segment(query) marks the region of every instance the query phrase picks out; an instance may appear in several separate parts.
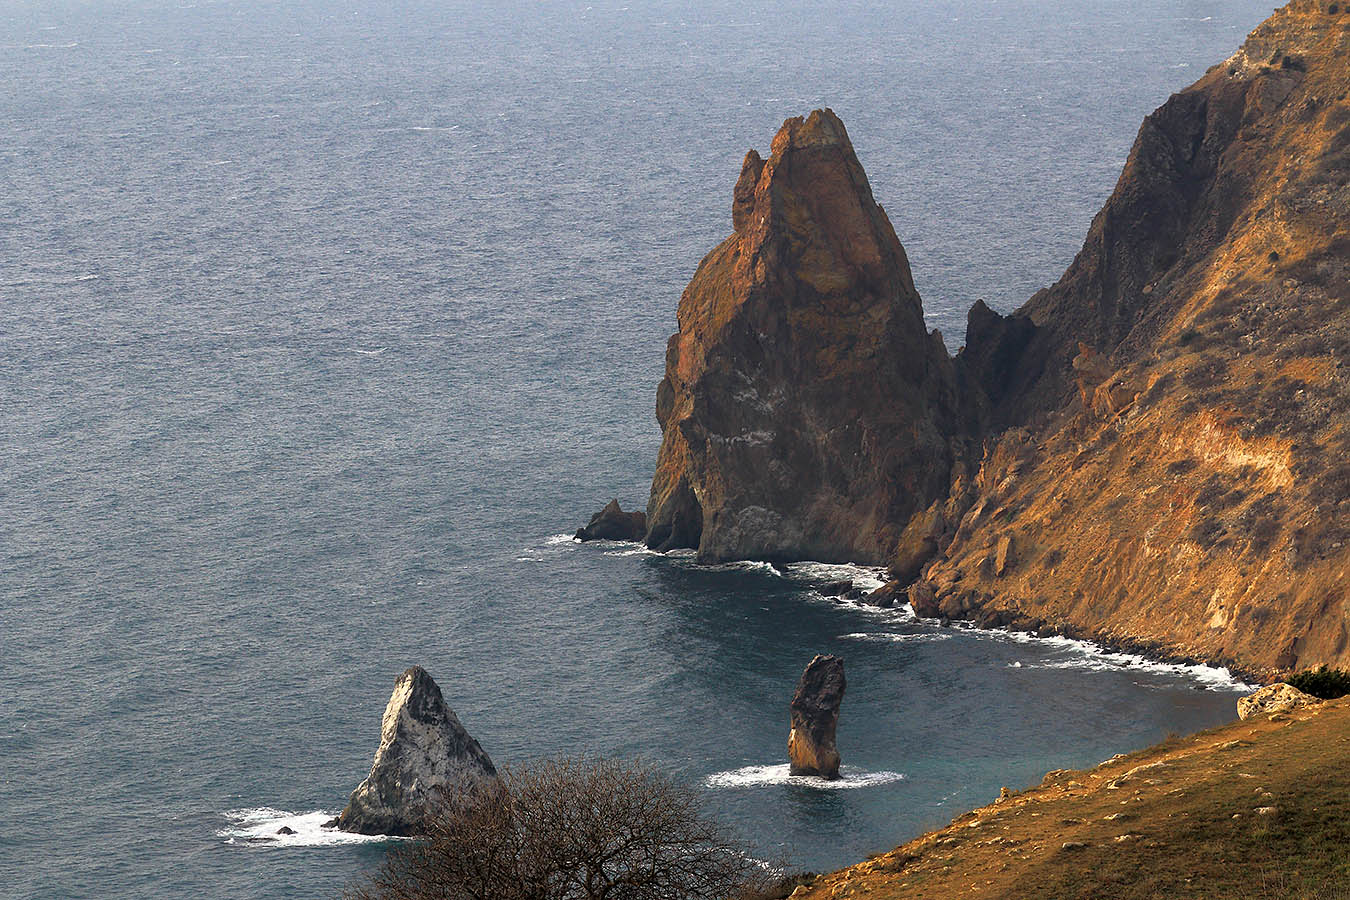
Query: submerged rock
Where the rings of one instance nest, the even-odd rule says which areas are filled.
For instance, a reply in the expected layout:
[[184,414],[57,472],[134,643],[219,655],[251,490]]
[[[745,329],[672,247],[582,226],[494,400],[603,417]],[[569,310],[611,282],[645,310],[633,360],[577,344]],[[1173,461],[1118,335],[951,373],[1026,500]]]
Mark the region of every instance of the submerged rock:
[[791,718],[788,745],[791,775],[815,775],[832,780],[839,778],[840,757],[835,742],[840,707],[845,689],[843,658],[831,655],[817,655],[804,670],[791,703]]
[[603,509],[592,516],[588,524],[577,531],[575,537],[580,541],[601,540],[628,541],[643,541],[647,532],[646,514],[642,511],[624,512],[615,498],[609,502]]
[[365,834],[412,835],[422,833],[427,817],[445,796],[482,789],[498,783],[495,767],[478,742],[467,733],[452,710],[445,703],[439,687],[424,669],[415,665],[400,675],[382,718],[381,741],[368,777],[355,789],[347,805],[334,823],[341,830]]
[[1252,694],[1241,698],[1237,702],[1237,710],[1240,719],[1244,720],[1257,715],[1270,715],[1295,709],[1320,704],[1321,700],[1286,683],[1281,682],[1264,687]]

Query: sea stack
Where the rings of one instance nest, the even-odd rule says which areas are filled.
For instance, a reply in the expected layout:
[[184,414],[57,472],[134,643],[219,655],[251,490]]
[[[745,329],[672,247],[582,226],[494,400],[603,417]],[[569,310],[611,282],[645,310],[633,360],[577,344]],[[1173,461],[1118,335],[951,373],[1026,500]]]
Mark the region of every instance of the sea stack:
[[906,523],[947,492],[952,452],[947,439],[956,403],[952,363],[938,334],[927,331],[905,252],[872,191],[842,122],[827,108],[784,122],[766,160],[751,149],[733,191],[732,234],[705,257],[679,302],[678,331],[668,342],[664,377],[657,390],[656,415],[664,433],[647,510],[647,542],[653,549],[696,548],[701,563],[743,559],[887,563]]
[[840,756],[836,747],[836,732],[845,683],[843,659],[833,655],[816,655],[804,670],[791,703],[791,715],[788,748],[791,775],[812,775],[834,780],[839,778]]
[[369,776],[355,789],[347,805],[335,822],[338,829],[357,833],[408,836],[422,833],[428,815],[445,796],[470,791],[497,783],[496,769],[477,741],[467,733],[452,710],[445,703],[438,685],[422,667],[413,665],[400,676],[383,715],[380,742]]

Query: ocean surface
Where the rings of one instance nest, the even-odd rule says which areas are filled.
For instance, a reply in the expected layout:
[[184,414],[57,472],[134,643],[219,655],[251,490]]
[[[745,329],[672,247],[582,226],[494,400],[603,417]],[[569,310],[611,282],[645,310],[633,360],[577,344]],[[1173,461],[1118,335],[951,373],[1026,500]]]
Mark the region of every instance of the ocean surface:
[[[892,3],[695,0],[691,2],[73,2],[0,2],[0,896],[20,898],[329,898],[380,861],[385,842],[324,836],[317,828],[366,773],[392,682],[408,664],[422,663],[498,765],[569,752],[642,756],[686,781],[767,860],[820,870],[890,847],[1009,787],[1233,717],[1237,686],[1221,672],[1150,665],[1070,644],[943,628],[824,599],[812,587],[851,568],[702,567],[627,545],[576,545],[565,536],[612,496],[641,507],[658,443],[653,397],[680,292],[702,255],[729,231],[731,190],[747,147],[765,150],[782,119],[828,104],[844,118],[876,193],[906,244],[930,322],[955,350],[975,298],[1008,311],[1064,270],[1116,178],[1142,116],[1232,52],[1272,4],[1245,0],[902,0]],[[847,778],[833,787],[784,778],[787,703],[801,669],[817,651],[843,654],[849,677],[839,736]],[[257,843],[289,822],[296,837]]]

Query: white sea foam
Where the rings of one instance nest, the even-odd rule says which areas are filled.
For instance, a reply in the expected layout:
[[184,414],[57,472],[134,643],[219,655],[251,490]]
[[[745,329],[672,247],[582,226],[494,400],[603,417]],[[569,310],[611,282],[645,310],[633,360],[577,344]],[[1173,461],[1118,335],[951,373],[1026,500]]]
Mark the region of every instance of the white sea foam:
[[373,349],[365,349],[357,347],[347,348],[352,352],[363,355],[374,356],[383,354],[387,349],[387,347],[381,347]]
[[841,779],[831,781],[815,776],[791,776],[789,764],[752,765],[713,774],[707,777],[705,782],[709,787],[722,788],[735,788],[790,785],[825,790],[858,789],[899,781],[905,778],[904,774],[891,771],[865,772],[853,767],[845,766],[841,768]]
[[813,562],[791,563],[786,567],[789,575],[814,581],[851,579],[857,588],[867,591],[875,590],[885,584],[885,568],[847,564],[840,564]]
[[[393,840],[397,838],[355,834],[321,826],[332,819],[337,813],[321,811],[299,813],[280,810],[268,807],[259,807],[234,810],[224,813],[229,825],[215,833],[225,839],[225,843],[260,848],[327,846]],[[294,834],[277,834],[282,827],[291,829]]]
[[639,542],[619,542],[604,542],[614,546],[614,549],[608,549],[604,552],[606,556],[617,557],[656,555],[662,555]]
[[566,533],[552,535],[545,539],[545,544],[549,546],[554,546],[566,544],[579,543],[576,539],[574,534]]
[[883,643],[929,642],[946,640],[950,638],[950,634],[943,632],[921,632],[904,634],[891,632],[856,632],[837,636],[843,640],[854,640],[868,642]]
[[1193,680],[1212,690],[1243,692],[1255,690],[1257,686],[1246,683],[1232,674],[1226,667],[1164,662],[1149,659],[1141,655],[1108,650],[1092,642],[1057,636],[1042,638],[1023,632],[966,628],[984,635],[990,635],[1013,642],[1046,646],[1058,652],[1059,658],[1033,663],[1026,663],[1020,667],[1092,671],[1134,671],[1165,675]]
[[770,563],[762,561],[746,560],[742,561],[735,561],[699,567],[708,571],[744,571],[755,572],[780,577],[782,573]]

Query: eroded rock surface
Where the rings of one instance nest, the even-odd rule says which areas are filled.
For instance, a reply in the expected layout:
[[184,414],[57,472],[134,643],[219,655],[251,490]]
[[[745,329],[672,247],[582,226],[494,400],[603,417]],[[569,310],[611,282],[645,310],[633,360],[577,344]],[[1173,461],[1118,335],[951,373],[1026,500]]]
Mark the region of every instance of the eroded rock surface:
[[952,364],[937,333],[928,334],[904,250],[883,210],[878,206],[842,123],[830,110],[788,120],[774,139],[768,160],[750,150],[733,193],[733,234],[705,257],[679,303],[679,331],[670,340],[656,407],[663,438],[648,508],[648,544],[659,550],[693,546],[702,562],[742,559],[848,561],[887,564],[906,523],[946,491],[951,467],[950,433],[956,405]]
[[497,781],[496,769],[477,741],[467,733],[452,710],[445,703],[439,687],[423,668],[414,665],[399,677],[382,718],[381,741],[368,777],[357,787],[335,824],[338,829],[365,834],[414,835],[421,833],[428,813],[442,800],[442,792],[457,793],[491,788]]
[[836,747],[836,732],[845,686],[843,658],[831,655],[816,655],[804,670],[791,702],[790,731],[788,743],[791,775],[815,775],[831,780],[839,778],[840,756]]

